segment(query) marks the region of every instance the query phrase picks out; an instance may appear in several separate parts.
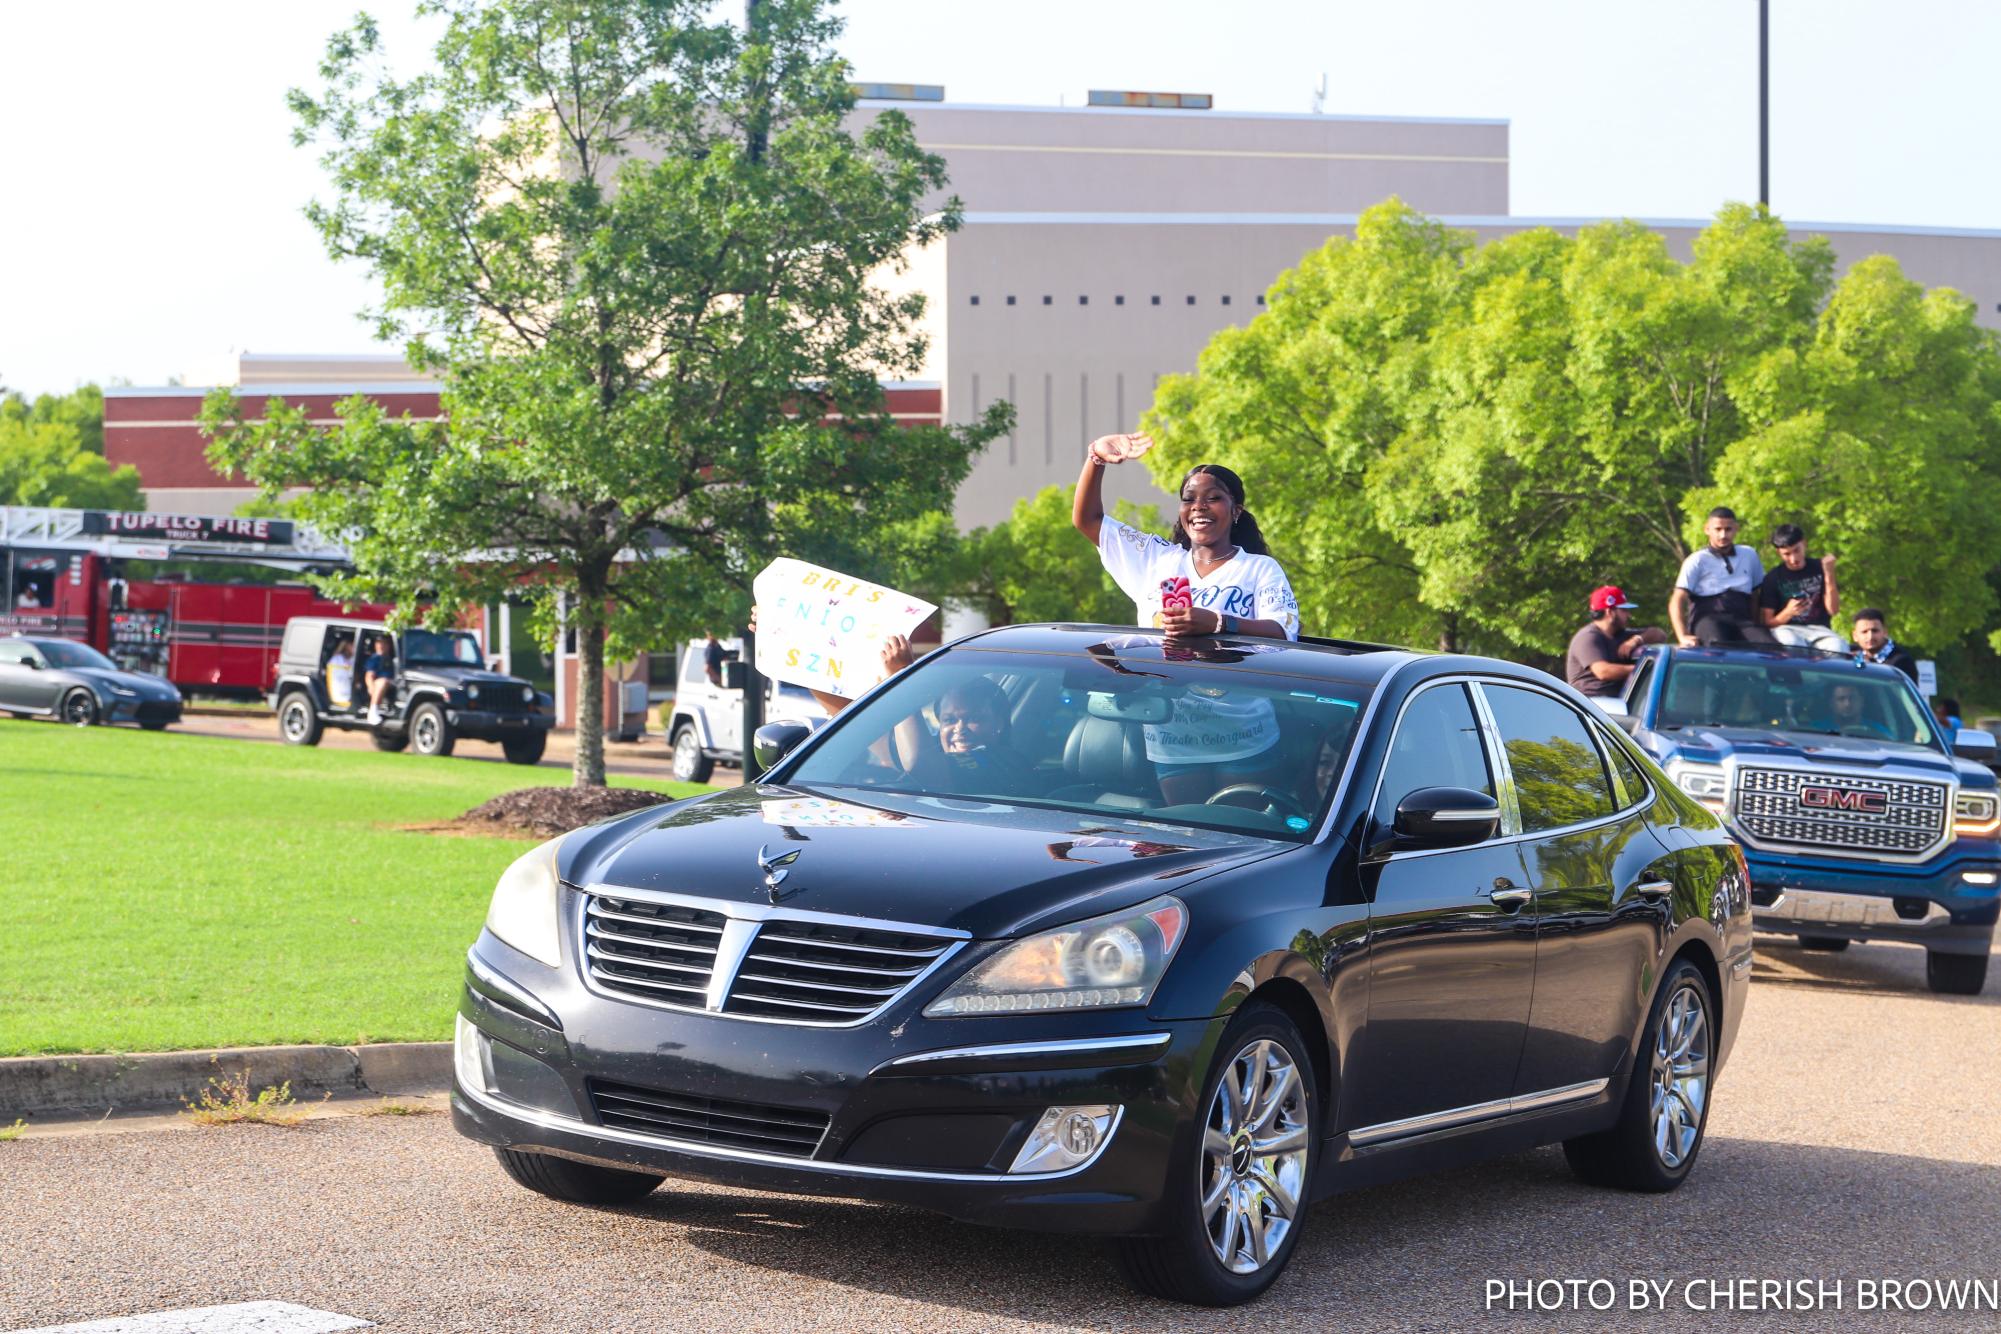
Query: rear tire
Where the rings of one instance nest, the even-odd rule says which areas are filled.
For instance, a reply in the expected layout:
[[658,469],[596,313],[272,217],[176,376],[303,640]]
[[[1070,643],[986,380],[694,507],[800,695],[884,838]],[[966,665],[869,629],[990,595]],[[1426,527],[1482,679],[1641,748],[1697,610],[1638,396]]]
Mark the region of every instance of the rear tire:
[[403,732],[392,733],[379,730],[370,731],[371,741],[377,750],[387,752],[401,752],[409,745],[408,733]]
[[493,1152],[508,1175],[520,1185],[555,1200],[590,1205],[623,1205],[642,1199],[661,1184],[663,1176],[602,1167],[547,1155],[497,1148]]
[[1978,995],[1983,990],[1988,969],[1989,955],[1957,955],[1927,950],[1927,985],[1933,993],[1957,995]]
[[1279,1008],[1255,1000],[1241,1008],[1225,1032],[1198,1106],[1205,1109],[1185,1152],[1170,1157],[1164,1201],[1169,1222],[1166,1236],[1118,1238],[1117,1257],[1127,1281],[1140,1291],[1169,1300],[1209,1306],[1239,1305],[1257,1298],[1278,1278],[1296,1246],[1308,1204],[1322,1115],[1307,1047],[1290,1018]]
[[406,733],[413,753],[424,756],[450,756],[457,740],[439,704],[427,701],[416,706],[410,713]]
[[94,726],[99,721],[99,708],[96,698],[88,689],[73,690],[63,698],[59,714],[60,720],[67,724],[80,727]]
[[713,772],[714,760],[702,752],[698,736],[692,724],[684,722],[676,729],[671,740],[672,760],[672,776],[678,781],[701,783],[708,782]]
[[293,690],[287,692],[280,702],[277,716],[281,739],[288,745],[317,746],[324,731],[310,698],[303,691]]
[[1808,951],[1831,952],[1840,952],[1846,950],[1852,942],[1845,938],[1817,936],[1804,936],[1799,938],[1801,947]]
[[1671,967],[1653,1005],[1617,1121],[1609,1130],[1565,1141],[1565,1155],[1576,1176],[1590,1184],[1653,1193],[1675,1190],[1692,1170],[1702,1144],[1713,1087],[1713,1059],[1720,1026],[1708,983],[1700,969],[1684,958]]
[[507,762],[519,765],[533,765],[540,761],[546,751],[546,734],[538,732],[532,736],[504,740],[501,744]]

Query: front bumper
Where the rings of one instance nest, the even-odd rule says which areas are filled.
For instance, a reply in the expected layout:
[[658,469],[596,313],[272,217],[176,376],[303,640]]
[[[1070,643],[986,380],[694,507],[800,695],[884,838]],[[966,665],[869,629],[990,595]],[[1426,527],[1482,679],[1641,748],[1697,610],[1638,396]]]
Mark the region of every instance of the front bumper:
[[1773,854],[1745,848],[1752,882],[1754,923],[1758,929],[1799,935],[1916,943],[1948,953],[1986,953],[2001,912],[2001,849],[1989,840],[1965,840],[1929,864],[1909,866]]
[[104,721],[111,723],[149,723],[165,725],[179,721],[182,715],[182,703],[179,699],[165,700],[111,696],[101,715]]
[[[483,934],[471,957],[459,1015],[477,1036],[473,1080],[454,1078],[454,1126],[470,1138],[490,1145],[753,1189],[857,1198],[917,1206],[966,1221],[1056,1231],[1124,1234],[1157,1231],[1166,1165],[1194,1128],[1198,1083],[1222,1020],[1155,1022],[1135,1010],[926,1021],[910,997],[878,1020],[852,1029],[813,1028],[656,1009],[594,996],[572,972],[547,968]],[[755,1105],[826,1123],[816,1145],[780,1151],[706,1139],[700,1130],[641,1131],[607,1123],[596,1100],[610,1084],[718,1107],[721,1118]],[[1007,1170],[1045,1108],[1097,1104],[1118,1109],[1095,1155],[1067,1171],[1014,1174]]]
[[448,708],[446,712],[447,721],[459,735],[473,739],[499,740],[549,731],[554,726],[554,716],[548,713],[503,713],[481,710]]

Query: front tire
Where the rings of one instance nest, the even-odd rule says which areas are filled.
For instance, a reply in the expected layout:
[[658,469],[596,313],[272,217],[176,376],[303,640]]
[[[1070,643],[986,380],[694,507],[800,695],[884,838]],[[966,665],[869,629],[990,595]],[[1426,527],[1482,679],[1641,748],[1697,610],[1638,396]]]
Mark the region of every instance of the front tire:
[[684,722],[672,735],[672,775],[677,781],[701,783],[709,781],[714,767],[714,761],[702,751],[698,737],[692,725]]
[[497,1148],[493,1152],[508,1175],[520,1185],[556,1200],[589,1205],[621,1205],[635,1202],[650,1193],[665,1179],[661,1176],[602,1167],[547,1155]]
[[281,738],[287,745],[316,746],[324,732],[310,698],[302,691],[294,690],[286,693],[279,706],[278,721]]
[[1927,950],[1926,970],[1928,987],[1933,993],[1957,995],[1978,995],[1983,990],[1988,968],[1989,955],[1956,955]]
[[393,733],[381,730],[373,730],[370,734],[373,745],[379,751],[395,753],[403,751],[409,744],[408,732],[397,732]]
[[534,735],[504,740],[501,744],[507,762],[519,765],[533,765],[540,761],[546,751],[546,734],[538,732]]
[[1127,1280],[1140,1291],[1165,1299],[1210,1306],[1237,1305],[1255,1299],[1275,1281],[1296,1247],[1309,1195],[1321,1114],[1307,1047],[1289,1017],[1275,1006],[1253,1001],[1240,1009],[1217,1048],[1222,1055],[1210,1073],[1200,1105],[1207,1110],[1188,1147],[1170,1161],[1165,1199],[1170,1225],[1165,1236],[1119,1239],[1117,1256]]
[[1572,1170],[1589,1184],[1656,1193],[1674,1190],[1687,1177],[1701,1148],[1710,1102],[1715,1036],[1720,1031],[1715,1004],[1706,978],[1694,964],[1683,958],[1671,968],[1655,1000],[1617,1122],[1608,1130],[1566,1141],[1563,1148]]
[[411,712],[406,733],[413,753],[423,756],[450,756],[456,739],[441,707],[432,701],[418,704]]
[[1799,943],[1804,950],[1820,952],[1841,952],[1849,947],[1851,941],[1845,938],[1818,936],[1802,936]]
[[96,698],[89,690],[72,690],[62,701],[60,717],[65,724],[81,727],[93,726],[99,721],[100,712]]

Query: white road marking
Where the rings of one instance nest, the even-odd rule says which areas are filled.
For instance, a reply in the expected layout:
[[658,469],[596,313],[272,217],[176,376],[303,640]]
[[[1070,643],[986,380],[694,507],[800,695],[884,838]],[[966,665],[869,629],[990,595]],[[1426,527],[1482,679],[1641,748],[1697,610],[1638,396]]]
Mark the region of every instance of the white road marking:
[[284,1302],[257,1301],[19,1330],[13,1334],[327,1334],[375,1327],[372,1322]]

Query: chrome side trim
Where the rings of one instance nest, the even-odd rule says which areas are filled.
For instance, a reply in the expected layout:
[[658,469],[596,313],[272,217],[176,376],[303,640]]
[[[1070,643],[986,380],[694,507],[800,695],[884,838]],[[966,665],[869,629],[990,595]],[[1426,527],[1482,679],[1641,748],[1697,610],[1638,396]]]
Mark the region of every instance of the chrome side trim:
[[1161,1032],[1131,1036],[1039,1041],[983,1045],[914,1053],[893,1059],[878,1069],[888,1069],[934,1062],[967,1059],[1002,1058],[1150,1049],[1165,1046],[1171,1039],[1172,1034]]
[[1498,821],[1499,810],[1463,809],[1441,809],[1432,811],[1430,817],[1433,822],[1465,822]]
[[1359,1128],[1350,1132],[1348,1138],[1351,1145],[1359,1147],[1423,1134],[1513,1114],[1543,1109],[1589,1099],[1604,1091],[1609,1084],[1608,1077],[1526,1095],[1511,1097]]
[[944,1172],[841,1163],[650,1136],[598,1125],[519,1105],[458,1085],[456,1094],[486,1110],[548,1130],[606,1140],[646,1148],[664,1149],[691,1157],[782,1168],[821,1176],[992,1184],[1032,1183],[1062,1179],[1084,1172],[1094,1165],[1111,1145],[1123,1118],[1123,1105],[1115,1109],[1112,1124],[1096,1152],[1084,1162],[1058,1172],[1021,1174]]

